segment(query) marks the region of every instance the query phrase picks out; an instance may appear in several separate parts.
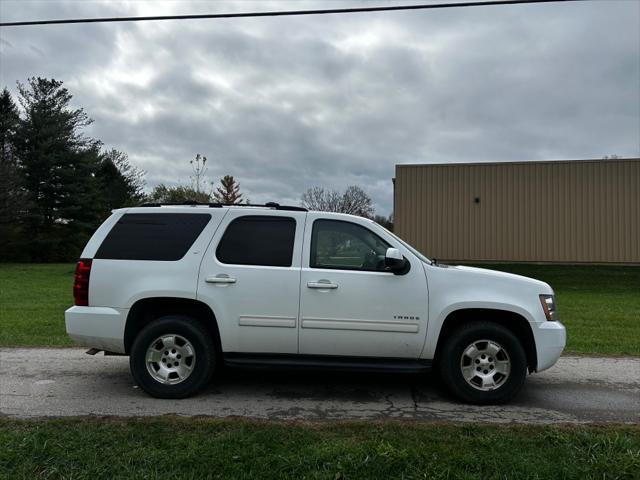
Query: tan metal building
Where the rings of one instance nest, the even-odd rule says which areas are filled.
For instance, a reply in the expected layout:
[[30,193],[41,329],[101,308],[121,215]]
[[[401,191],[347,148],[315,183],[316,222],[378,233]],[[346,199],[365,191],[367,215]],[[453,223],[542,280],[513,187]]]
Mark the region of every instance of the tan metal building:
[[394,184],[394,229],[397,234],[429,257],[450,261],[482,261],[640,264],[640,159],[620,159],[494,163],[396,165]]

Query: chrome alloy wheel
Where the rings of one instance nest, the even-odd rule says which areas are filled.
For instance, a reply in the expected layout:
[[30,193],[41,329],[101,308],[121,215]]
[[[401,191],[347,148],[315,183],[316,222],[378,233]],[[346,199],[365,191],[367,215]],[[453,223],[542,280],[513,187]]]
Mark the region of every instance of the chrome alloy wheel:
[[148,371],[152,378],[160,383],[167,384],[177,384],[187,379],[191,374],[195,366],[196,359],[195,350],[190,342],[180,335],[172,334],[167,334],[159,337],[151,343],[146,352],[145,361]]
[[464,349],[460,362],[460,366],[463,376],[467,383],[477,390],[484,391],[489,391],[497,389],[504,384],[510,375],[511,367],[511,362],[508,353],[501,345],[494,341],[488,340],[479,340],[473,342]]

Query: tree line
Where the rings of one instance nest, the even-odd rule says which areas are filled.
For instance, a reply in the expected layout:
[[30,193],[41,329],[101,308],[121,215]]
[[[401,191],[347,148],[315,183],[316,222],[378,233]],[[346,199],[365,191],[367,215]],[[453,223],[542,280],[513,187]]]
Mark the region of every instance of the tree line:
[[250,203],[248,199],[243,199],[243,195],[240,191],[240,185],[232,175],[226,175],[221,178],[219,187],[210,182],[210,189],[206,189],[207,157],[197,154],[194,160],[189,161],[193,171],[191,178],[191,185],[166,186],[165,184],[160,184],[156,186],[146,198],[148,202],[163,203],[181,203],[188,202],[209,203],[217,203],[229,205],[234,205],[244,203]]
[[[32,77],[24,84],[18,82],[17,103],[6,87],[0,95],[0,261],[21,262],[50,262],[75,260],[94,231],[113,209],[138,205],[144,202],[181,203],[188,201],[230,204],[251,203],[240,190],[240,185],[232,175],[224,175],[217,186],[206,181],[207,158],[198,154],[190,163],[193,172],[190,185],[168,186],[160,183],[146,194],[145,172],[131,163],[124,152],[106,148],[100,140],[87,136],[84,129],[93,122],[83,109],[71,107],[72,96],[60,80]],[[375,215],[371,198],[359,186],[350,186],[342,193],[317,187],[310,188],[302,195],[301,204],[309,209],[348,213],[369,217],[392,229],[392,218]]]
[[71,108],[72,96],[59,80],[35,77],[28,79],[26,84],[18,83],[18,99],[20,110],[6,87],[0,95],[0,237],[2,241],[0,261],[69,261],[77,256],[93,231],[112,209],[139,203],[144,197],[144,173],[131,164],[125,154],[114,149],[104,149],[101,141],[85,136],[84,129],[93,122],[82,109]]

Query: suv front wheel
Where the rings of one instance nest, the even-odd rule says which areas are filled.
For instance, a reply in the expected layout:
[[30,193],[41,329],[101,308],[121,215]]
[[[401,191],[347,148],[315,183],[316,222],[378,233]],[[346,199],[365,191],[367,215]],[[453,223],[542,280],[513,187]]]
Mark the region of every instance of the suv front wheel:
[[130,352],[130,366],[132,374],[138,385],[147,393],[157,398],[182,398],[195,394],[208,383],[213,373],[215,361],[215,348],[209,332],[196,320],[187,316],[169,315],[158,319],[145,326],[136,337]]
[[512,332],[501,325],[490,322],[473,322],[460,327],[447,337],[440,353],[438,363],[440,374],[444,383],[455,396],[466,402],[478,404],[501,404],[509,401],[517,394],[523,385],[527,374],[527,360],[522,344]]

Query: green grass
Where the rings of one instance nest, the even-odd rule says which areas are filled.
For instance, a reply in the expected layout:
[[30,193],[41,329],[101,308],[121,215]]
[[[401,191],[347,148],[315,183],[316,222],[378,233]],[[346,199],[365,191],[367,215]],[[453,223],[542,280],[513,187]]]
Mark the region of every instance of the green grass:
[[389,422],[311,424],[261,422],[238,420],[165,418],[146,419],[83,419],[32,421],[0,420],[0,476],[6,478],[89,478],[198,478],[269,479],[273,478],[314,479],[507,479],[636,479],[640,468],[640,428],[633,426],[586,427],[474,426]]
[[[537,278],[550,283],[556,292],[560,319],[568,328],[568,341],[567,352],[619,355],[640,355],[640,267],[592,266],[507,265],[487,265],[486,267],[507,271]],[[64,332],[63,312],[72,302],[71,288],[74,268],[73,264],[0,264],[0,345],[67,345],[72,344]]]
[[72,343],[65,333],[64,320],[64,310],[73,304],[72,287],[75,264],[0,264],[0,345],[71,345]]

